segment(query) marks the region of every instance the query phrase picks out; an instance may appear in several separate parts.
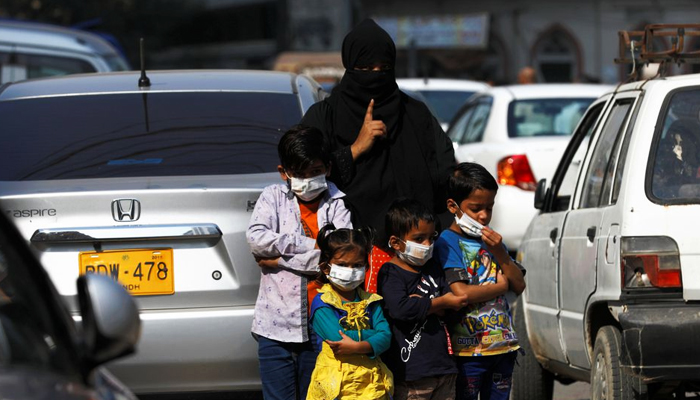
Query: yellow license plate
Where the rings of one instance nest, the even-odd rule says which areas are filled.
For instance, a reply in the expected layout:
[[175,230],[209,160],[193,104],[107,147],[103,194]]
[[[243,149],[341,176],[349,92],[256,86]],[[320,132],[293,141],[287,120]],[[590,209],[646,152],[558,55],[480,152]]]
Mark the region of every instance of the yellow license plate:
[[173,260],[173,249],[161,249],[159,250],[128,250],[93,252],[83,252],[79,253],[80,274],[97,273],[109,276],[121,284],[133,295],[169,295],[174,293]]

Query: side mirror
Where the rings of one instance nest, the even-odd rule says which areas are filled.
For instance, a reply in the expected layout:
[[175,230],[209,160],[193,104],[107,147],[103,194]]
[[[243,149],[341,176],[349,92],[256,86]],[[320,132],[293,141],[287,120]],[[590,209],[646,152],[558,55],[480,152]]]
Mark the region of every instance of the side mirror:
[[547,185],[546,184],[546,179],[542,179],[538,181],[535,193],[534,200],[534,207],[539,210],[542,210],[545,202]]
[[136,344],[140,336],[141,324],[139,313],[134,300],[123,287],[107,276],[96,274],[87,274],[78,278],[77,284],[79,301],[82,318],[82,332],[84,348],[84,367],[87,373],[97,366],[114,359],[134,352]]

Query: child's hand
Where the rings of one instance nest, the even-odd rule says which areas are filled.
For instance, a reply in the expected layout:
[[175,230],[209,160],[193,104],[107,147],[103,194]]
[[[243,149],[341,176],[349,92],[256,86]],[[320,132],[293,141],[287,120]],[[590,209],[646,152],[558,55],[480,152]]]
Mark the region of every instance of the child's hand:
[[448,305],[448,308],[455,310],[458,310],[468,305],[468,298],[467,294],[457,295],[450,292],[443,295]]
[[254,255],[255,260],[261,268],[271,268],[275,269],[279,267],[279,257],[271,258],[266,258],[255,256]]
[[349,337],[339,330],[341,337],[341,341],[333,341],[327,340],[325,341],[330,347],[336,356],[339,355],[347,355],[354,354],[358,353],[358,343]]
[[485,226],[482,230],[482,239],[487,246],[488,251],[492,253],[498,262],[501,263],[507,262],[510,258],[502,241],[502,237],[500,234],[489,227]]

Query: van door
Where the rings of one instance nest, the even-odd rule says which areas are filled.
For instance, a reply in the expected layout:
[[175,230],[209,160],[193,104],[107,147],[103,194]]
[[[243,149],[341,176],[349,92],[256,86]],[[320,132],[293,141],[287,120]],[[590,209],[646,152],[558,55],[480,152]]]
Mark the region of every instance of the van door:
[[559,330],[559,313],[560,307],[558,258],[560,237],[565,216],[569,209],[582,162],[586,153],[589,140],[604,112],[609,95],[593,103],[582,118],[558,166],[548,190],[547,198],[540,214],[535,217],[529,226],[519,250],[519,256],[527,270],[527,287],[524,297],[526,305],[526,319],[530,344],[537,355],[548,359],[566,363]]
[[614,227],[602,225],[603,212],[610,204],[611,184],[613,179],[619,147],[631,113],[635,97],[628,95],[616,97],[601,129],[591,143],[583,168],[584,173],[580,176],[572,209],[566,217],[562,233],[559,262],[560,280],[559,292],[560,304],[559,322],[566,356],[571,365],[584,368],[590,368],[585,338],[584,313],[589,296],[595,291],[597,260],[599,241],[606,241],[609,234]]

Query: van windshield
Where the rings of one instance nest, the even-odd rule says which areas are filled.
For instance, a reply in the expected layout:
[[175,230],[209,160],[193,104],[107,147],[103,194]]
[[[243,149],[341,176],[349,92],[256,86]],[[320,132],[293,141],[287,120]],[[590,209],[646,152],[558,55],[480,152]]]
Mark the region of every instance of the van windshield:
[[25,99],[0,102],[0,141],[0,181],[75,179],[87,178],[234,174],[274,172],[278,163],[277,144],[282,134],[302,118],[301,107],[295,95],[279,93],[214,92],[202,93],[134,93]]
[[673,94],[670,102],[666,110],[661,128],[657,133],[656,143],[658,143],[653,161],[653,171],[651,188],[653,197],[662,200],[678,202],[688,201],[697,202],[700,198],[700,89],[681,91]]

